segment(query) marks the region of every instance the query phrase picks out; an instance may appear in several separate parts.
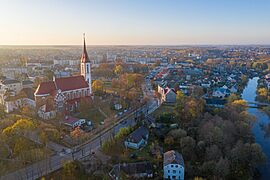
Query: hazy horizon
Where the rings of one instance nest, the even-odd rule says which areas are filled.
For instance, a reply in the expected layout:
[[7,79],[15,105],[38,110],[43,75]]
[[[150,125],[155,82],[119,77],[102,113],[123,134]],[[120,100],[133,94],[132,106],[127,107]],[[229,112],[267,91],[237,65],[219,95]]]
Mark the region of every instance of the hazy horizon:
[[107,46],[116,45],[120,46],[125,45],[139,45],[165,46],[200,45],[270,45],[270,25],[268,17],[270,17],[270,1],[266,0],[255,1],[253,0],[229,0],[223,1],[207,0],[201,1],[191,0],[187,1],[183,0],[173,0],[169,1],[159,0],[138,0],[134,1],[128,0],[116,0],[112,1],[104,0],[79,1],[69,0],[35,0],[23,1],[19,0],[5,1],[1,1],[0,12],[0,45],[28,45],[32,46],[41,45],[82,45],[82,34],[86,32],[86,40],[88,45],[96,45]]
[[[253,43],[255,44],[248,43],[244,44],[246,43],[240,44],[242,43],[236,44],[214,44],[208,43],[210,44],[204,43],[206,44],[194,44],[190,43],[192,44],[87,44],[87,47],[96,46],[169,46],[195,46],[193,47],[200,46],[270,46],[270,43],[268,43],[262,44],[264,43],[259,44]],[[82,44],[82,43],[80,44],[0,44],[0,47],[15,46],[80,46],[81,48]]]

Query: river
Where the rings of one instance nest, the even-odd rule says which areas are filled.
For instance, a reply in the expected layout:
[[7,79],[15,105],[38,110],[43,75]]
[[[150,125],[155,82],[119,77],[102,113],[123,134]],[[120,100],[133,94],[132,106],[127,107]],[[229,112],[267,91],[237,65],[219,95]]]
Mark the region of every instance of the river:
[[[269,180],[270,178],[270,137],[266,136],[266,132],[263,130],[262,126],[266,126],[270,123],[270,119],[268,115],[266,113],[259,109],[255,108],[249,108],[248,111],[251,115],[255,116],[257,120],[256,121],[253,125],[252,130],[253,133],[256,141],[256,143],[260,144],[263,150],[267,157],[267,163],[263,166],[259,167],[260,172],[262,176],[261,179],[265,180]],[[249,79],[248,85],[247,85],[242,94],[242,98],[248,102],[255,102],[256,95],[256,91],[258,83],[259,77],[254,77],[256,78]]]

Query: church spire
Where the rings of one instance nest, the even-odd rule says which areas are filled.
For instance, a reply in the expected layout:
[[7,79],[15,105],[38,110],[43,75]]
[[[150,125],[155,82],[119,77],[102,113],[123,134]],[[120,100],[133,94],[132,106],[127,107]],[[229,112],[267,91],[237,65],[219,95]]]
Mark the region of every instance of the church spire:
[[81,56],[81,62],[83,63],[90,62],[90,60],[87,53],[85,39],[85,33],[83,33],[83,39],[84,43],[83,52]]

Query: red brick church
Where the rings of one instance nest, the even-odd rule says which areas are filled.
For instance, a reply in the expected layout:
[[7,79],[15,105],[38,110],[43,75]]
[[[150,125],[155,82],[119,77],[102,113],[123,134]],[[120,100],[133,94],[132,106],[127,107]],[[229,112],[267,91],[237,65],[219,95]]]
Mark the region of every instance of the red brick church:
[[34,94],[36,103],[38,108],[38,114],[41,118],[45,119],[49,119],[55,117],[56,112],[61,112],[65,114],[76,111],[79,106],[80,101],[84,99],[85,100],[91,100],[92,90],[91,83],[92,85],[91,74],[91,64],[87,52],[86,47],[85,38],[84,36],[84,41],[83,52],[81,56],[80,75],[76,76],[67,77],[59,78],[54,78],[53,81],[43,82],[39,85]]

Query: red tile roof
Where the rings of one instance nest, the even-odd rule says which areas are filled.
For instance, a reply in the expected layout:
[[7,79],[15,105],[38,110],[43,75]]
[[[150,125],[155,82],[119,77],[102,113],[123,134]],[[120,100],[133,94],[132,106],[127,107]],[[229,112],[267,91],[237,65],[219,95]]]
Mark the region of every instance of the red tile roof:
[[89,86],[87,82],[85,81],[84,77],[80,75],[81,76],[75,76],[60,78],[55,79],[55,81],[43,82],[39,85],[35,93],[35,95],[44,95],[48,94],[53,95],[54,92],[59,89],[62,91],[76,90],[77,89],[88,88]]
[[78,118],[69,116],[63,120],[65,121],[64,122],[69,124],[73,124],[81,119]]
[[51,94],[55,89],[56,91],[56,89],[55,85],[53,81],[48,81],[50,82],[42,82],[38,87],[35,93],[35,95],[42,95]]
[[55,82],[57,89],[61,89],[61,91],[66,91],[79,89],[84,88],[88,88],[89,86],[87,82],[85,80],[83,76],[73,76],[69,77],[59,78],[55,79]]

